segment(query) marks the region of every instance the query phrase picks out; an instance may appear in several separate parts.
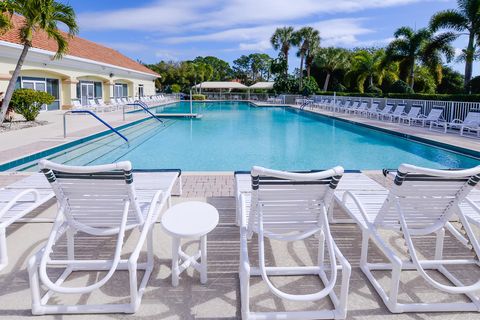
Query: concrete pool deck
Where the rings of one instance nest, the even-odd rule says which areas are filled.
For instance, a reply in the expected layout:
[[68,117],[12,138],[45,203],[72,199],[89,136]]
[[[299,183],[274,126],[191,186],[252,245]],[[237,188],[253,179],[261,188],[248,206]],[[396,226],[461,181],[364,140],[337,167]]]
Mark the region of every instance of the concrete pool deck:
[[[88,317],[99,319],[240,319],[240,298],[238,272],[239,256],[239,230],[235,223],[235,201],[233,195],[233,173],[194,174],[183,173],[183,195],[172,200],[177,203],[194,199],[210,203],[220,211],[220,224],[209,236],[208,245],[208,281],[206,285],[200,285],[198,273],[190,271],[182,276],[178,287],[172,288],[170,272],[171,241],[157,222],[155,230],[155,268],[150,278],[139,311],[132,315],[113,314],[109,315],[71,315],[31,317],[29,284],[26,266],[29,257],[45,242],[51,228],[51,223],[17,223],[7,230],[7,235],[10,263],[0,274],[0,319],[84,319]],[[369,320],[476,319],[480,319],[480,313],[433,313],[391,314],[359,268],[360,246],[360,230],[353,224],[331,225],[332,232],[340,249],[352,265],[347,319]],[[274,241],[267,241],[268,264],[287,265],[314,263],[316,255],[316,241],[312,238],[288,244]],[[329,299],[306,305],[281,300],[272,295],[259,278],[251,282],[252,309],[259,311],[310,309],[321,308],[329,305]],[[408,272],[402,279],[402,289],[401,300],[406,301],[451,301],[464,300],[463,296],[442,294],[428,285],[416,272]],[[95,293],[81,296],[55,297],[56,302],[68,301],[75,303],[95,302],[93,303],[123,302],[127,299],[128,283],[126,273],[119,273],[110,282]],[[300,277],[273,278],[274,283],[289,292],[298,293],[312,292],[318,288],[318,278],[306,276]],[[445,246],[447,257],[466,257],[470,253],[449,236]],[[69,285],[92,283],[99,275],[91,273],[80,273],[69,281]],[[56,203],[52,201],[32,214],[37,217],[55,217]],[[0,177],[0,187],[22,178],[27,174],[3,173]],[[387,241],[402,250],[403,240],[392,234],[384,234]],[[95,247],[87,246],[89,252],[101,252],[101,248],[112,248],[106,239]],[[472,280],[480,277],[478,270],[469,270],[462,275]],[[369,176],[383,184],[384,178],[377,172],[368,172]],[[191,241],[184,244],[187,252],[197,248],[197,243]],[[389,274],[377,273],[382,284],[389,280]],[[256,261],[257,252],[254,244],[250,253],[252,260]],[[373,251],[373,259],[383,259],[380,254]],[[420,252],[431,257],[425,250],[426,246],[420,246]],[[421,243],[433,245],[433,238]],[[127,240],[127,253],[132,244]]]

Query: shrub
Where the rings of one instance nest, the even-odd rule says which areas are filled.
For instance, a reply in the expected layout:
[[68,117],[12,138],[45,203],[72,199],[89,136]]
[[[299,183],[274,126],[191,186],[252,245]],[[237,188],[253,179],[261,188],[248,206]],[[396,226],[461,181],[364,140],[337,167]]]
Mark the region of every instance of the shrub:
[[471,102],[480,102],[480,94],[470,94],[472,95],[464,94],[395,94],[391,93],[384,96],[388,98],[399,99],[403,99],[426,100],[431,100],[448,101]]
[[310,96],[308,95],[314,94],[320,90],[316,81],[313,77],[309,77],[304,79],[303,86],[302,94],[305,96]]
[[14,91],[11,101],[11,105],[17,113],[21,114],[27,121],[34,121],[38,115],[41,109],[41,106],[45,104],[50,104],[54,102],[55,98],[51,95],[45,92],[38,91],[30,89],[18,89]]
[[389,93],[412,94],[414,93],[413,89],[405,82],[401,80],[398,80],[394,82],[389,89]]
[[172,93],[180,93],[181,91],[181,86],[177,84],[175,84],[171,85],[171,89],[170,87]]
[[480,76],[478,76],[471,79],[467,88],[469,88],[466,90],[470,90],[472,94],[479,94],[480,92]]
[[339,84],[338,82],[333,85],[333,91],[340,92],[344,92],[348,89],[345,86],[340,83]]
[[202,94],[193,94],[192,96],[192,100],[206,100],[206,96]]
[[383,94],[383,91],[379,88],[373,85],[367,88],[365,92],[368,93],[370,93],[380,96]]
[[274,87],[275,93],[296,94],[298,91],[298,79],[290,75],[286,76],[285,75],[281,75],[275,79]]

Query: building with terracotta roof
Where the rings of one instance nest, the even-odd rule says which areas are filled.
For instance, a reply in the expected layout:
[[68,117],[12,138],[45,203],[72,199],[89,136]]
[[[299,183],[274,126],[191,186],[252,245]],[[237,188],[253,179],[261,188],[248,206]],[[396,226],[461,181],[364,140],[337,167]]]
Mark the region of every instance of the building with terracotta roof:
[[[83,105],[88,104],[89,99],[102,99],[108,102],[111,98],[147,96],[155,94],[155,80],[160,76],[143,65],[123,55],[115,50],[79,37],[70,38],[68,53],[61,59],[53,60],[57,47],[56,42],[48,38],[44,32],[39,31],[34,34],[32,47],[29,52],[19,78],[17,86],[49,92],[57,99],[54,103],[46,107],[47,110],[68,109],[72,106],[72,101],[79,99]],[[0,93],[5,91],[23,47],[19,37],[19,29],[23,22],[23,18],[16,15],[13,19],[14,27],[5,34],[0,35]]]

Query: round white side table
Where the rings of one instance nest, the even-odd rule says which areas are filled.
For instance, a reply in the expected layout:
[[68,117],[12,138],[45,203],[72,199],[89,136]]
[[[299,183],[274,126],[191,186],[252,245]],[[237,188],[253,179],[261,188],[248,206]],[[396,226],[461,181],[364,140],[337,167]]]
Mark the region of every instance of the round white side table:
[[[200,272],[200,279],[202,284],[207,283],[207,234],[217,226],[219,219],[218,211],[211,205],[203,202],[195,201],[191,201],[178,204],[172,207],[165,212],[162,217],[161,222],[164,229],[172,238],[172,284],[174,287],[178,286],[179,280],[179,275],[189,267],[191,266]],[[189,238],[200,239],[200,250],[194,256],[188,256],[181,248],[181,238]]]

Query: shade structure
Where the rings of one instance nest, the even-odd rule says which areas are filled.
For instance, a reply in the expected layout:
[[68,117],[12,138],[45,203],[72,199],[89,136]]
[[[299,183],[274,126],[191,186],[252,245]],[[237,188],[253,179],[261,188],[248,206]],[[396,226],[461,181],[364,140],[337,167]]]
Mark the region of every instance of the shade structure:
[[193,88],[205,90],[206,89],[242,89],[246,90],[250,87],[248,87],[238,82],[230,82],[224,81],[226,82],[216,81],[207,81],[196,85],[191,88]]
[[249,89],[264,89],[268,90],[273,89],[274,85],[274,82],[257,82],[249,87]]

